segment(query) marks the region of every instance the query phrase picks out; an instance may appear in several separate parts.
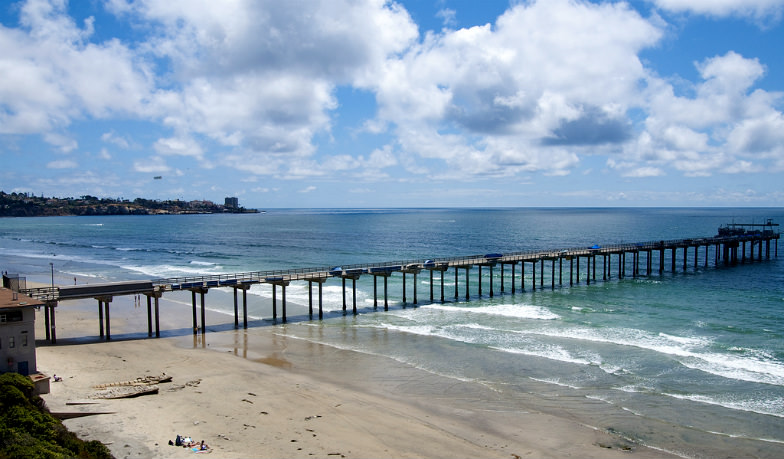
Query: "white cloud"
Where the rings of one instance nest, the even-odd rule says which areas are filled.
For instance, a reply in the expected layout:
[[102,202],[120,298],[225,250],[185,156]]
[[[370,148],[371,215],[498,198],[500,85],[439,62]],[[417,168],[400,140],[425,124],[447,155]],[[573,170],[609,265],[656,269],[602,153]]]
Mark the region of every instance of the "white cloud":
[[99,157],[106,160],[111,159],[112,157],[108,150],[104,148],[102,148],[98,154]]
[[72,151],[78,147],[77,141],[71,137],[67,135],[60,134],[53,132],[48,132],[44,134],[44,140],[51,145],[57,147],[60,151],[64,153],[68,153]]
[[13,29],[0,27],[0,69],[4,78],[0,86],[0,133],[43,133],[66,127],[75,119],[87,116],[102,118],[115,113],[137,114],[143,111],[144,100],[149,95],[152,83],[147,69],[142,62],[135,58],[130,50],[117,40],[111,40],[99,45],[87,42],[93,32],[93,20],[89,18],[81,29],[67,14],[65,2],[57,1],[32,0],[21,4],[20,15],[20,28]]
[[113,144],[122,148],[126,149],[130,147],[130,143],[125,137],[119,136],[114,132],[110,131],[102,134],[101,139],[105,142]]
[[[580,0],[531,0],[515,3],[492,24],[418,35],[416,24],[400,5],[384,0],[213,1],[209,0],[110,0],[104,8],[141,33],[128,43],[119,38],[99,41],[94,30],[106,30],[99,17],[76,24],[63,0],[31,0],[21,3],[19,27],[0,26],[0,135],[37,134],[58,151],[67,153],[79,148],[72,124],[97,120],[143,120],[154,129],[142,135],[107,126],[92,135],[125,151],[111,162],[133,162],[134,171],[177,174],[165,161],[192,160],[201,168],[231,167],[250,175],[284,179],[321,178],[365,181],[388,180],[391,173],[407,172],[405,179],[477,180],[518,176],[561,176],[571,173],[591,156],[601,156],[610,170],[625,177],[691,176],[784,169],[782,94],[755,88],[767,72],[764,61],[731,51],[695,62],[699,80],[678,85],[656,73],[640,56],[646,49],[658,46],[668,26],[655,12],[647,19],[625,2],[591,2]],[[330,155],[318,150],[321,139],[335,139],[331,132],[342,119],[340,94],[346,86],[374,95],[378,112],[354,124],[363,128],[356,149]],[[650,0],[662,10],[716,15],[774,16],[780,13],[784,0]],[[135,151],[145,148],[155,156],[133,161]],[[448,26],[456,13],[444,8],[439,15]],[[381,139],[378,147],[363,140],[374,136]],[[104,148],[95,156],[112,158]]]
[[74,169],[78,167],[78,163],[72,160],[58,160],[47,163],[46,167],[50,169]]
[[722,17],[733,15],[745,16],[759,19],[769,16],[773,16],[777,20],[784,9],[784,0],[652,0],[655,5],[663,9],[676,12],[688,12]]
[[[640,50],[656,44],[662,32],[624,4],[592,4],[574,1],[554,0],[516,4],[500,17],[493,28],[489,25],[431,35],[398,59],[391,59],[372,81],[360,81],[376,91],[380,107],[377,123],[393,125],[401,146],[409,153],[405,166],[409,172],[444,177],[508,176],[525,171],[561,175],[579,163],[577,153],[582,147],[622,143],[631,136],[624,111],[639,103],[639,83],[648,76],[638,56]],[[424,165],[435,158],[447,164],[436,173]]]
[[164,159],[158,156],[154,156],[146,159],[141,159],[134,162],[134,171],[142,173],[160,173],[169,172],[172,170],[166,163]]
[[178,156],[191,156],[197,158],[201,158],[203,155],[203,149],[194,139],[187,137],[172,137],[159,139],[155,142],[154,147],[155,151],[160,155],[169,156],[175,155]]
[[337,108],[333,93],[336,85],[349,83],[381,65],[388,55],[402,51],[416,36],[416,28],[407,12],[396,4],[378,0],[357,3],[344,0],[294,1],[223,2],[182,0],[161,2],[149,0],[130,3],[118,1],[112,5],[117,13],[134,15],[159,26],[156,35],[149,41],[149,51],[171,61],[172,75],[180,90],[157,93],[154,104],[165,117],[165,122],[185,135],[191,132],[204,134],[226,146],[239,147],[262,158],[272,155],[310,156],[315,150],[312,141],[314,134],[331,129],[329,112]]

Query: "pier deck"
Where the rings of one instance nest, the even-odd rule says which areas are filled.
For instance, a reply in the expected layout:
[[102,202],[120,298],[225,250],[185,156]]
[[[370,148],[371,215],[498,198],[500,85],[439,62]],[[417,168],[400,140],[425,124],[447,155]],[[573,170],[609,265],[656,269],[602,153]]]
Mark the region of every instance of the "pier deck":
[[[531,264],[530,289],[537,290],[537,266],[539,271],[538,288],[545,288],[545,270],[549,273],[549,288],[554,289],[564,285],[564,278],[568,273],[568,284],[597,282],[597,265],[601,266],[601,280],[626,278],[628,269],[633,277],[665,272],[666,253],[670,253],[669,271],[676,273],[680,251],[683,272],[688,269],[691,251],[695,270],[700,266],[700,251],[703,247],[703,267],[709,267],[709,252],[713,252],[713,267],[748,263],[777,256],[779,232],[772,229],[779,226],[769,221],[765,224],[749,225],[733,224],[719,229],[718,236],[568,248],[550,250],[462,256],[455,257],[396,261],[314,268],[307,268],[182,277],[88,285],[22,289],[24,293],[45,302],[46,339],[55,344],[55,310],[60,301],[93,298],[99,301],[100,338],[111,339],[109,306],[114,296],[129,295],[146,295],[148,336],[152,336],[154,323],[155,336],[159,337],[159,298],[166,292],[191,291],[194,334],[205,331],[205,294],[212,288],[231,288],[234,292],[235,327],[239,327],[238,290],[242,290],[243,326],[247,328],[247,290],[254,284],[271,284],[273,289],[272,318],[277,321],[277,286],[282,290],[282,322],[286,321],[286,287],[292,282],[309,282],[309,318],[313,318],[313,283],[318,285],[318,318],[322,320],[322,284],[335,279],[341,279],[343,291],[343,312],[347,311],[346,282],[352,282],[352,312],[356,314],[356,281],[363,276],[372,276],[374,284],[374,307],[378,306],[377,279],[382,277],[384,309],[388,309],[387,280],[391,275],[401,275],[403,283],[402,302],[407,303],[406,276],[413,276],[413,304],[418,304],[417,277],[424,270],[430,277],[430,303],[434,302],[434,273],[440,274],[440,301],[445,302],[444,275],[450,269],[454,271],[454,300],[459,298],[460,270],[464,270],[465,278],[463,285],[465,299],[470,300],[470,273],[475,267],[479,269],[477,295],[483,296],[482,268],[489,269],[489,297],[497,293],[493,283],[495,269],[500,267],[500,293],[506,293],[506,269],[511,269],[511,293],[516,293],[518,278],[520,290],[526,291],[525,264]],[[200,297],[201,321],[197,320],[197,293]],[[580,261],[585,261],[585,269],[581,278]],[[639,266],[642,255],[645,259],[644,272]],[[520,274],[516,278],[516,266],[520,264]],[[631,264],[626,259],[627,254],[631,256]]]

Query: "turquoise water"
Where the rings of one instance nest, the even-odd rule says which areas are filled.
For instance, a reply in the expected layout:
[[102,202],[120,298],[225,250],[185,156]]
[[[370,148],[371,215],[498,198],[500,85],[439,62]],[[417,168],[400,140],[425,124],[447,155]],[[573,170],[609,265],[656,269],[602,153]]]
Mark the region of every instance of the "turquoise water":
[[[478,296],[478,268],[470,271],[470,301],[465,301],[465,271],[460,271],[458,300],[454,300],[454,271],[444,274],[445,303],[440,302],[440,277],[436,274],[434,285],[436,303],[429,303],[430,280],[426,271],[417,277],[418,305],[413,305],[413,277],[407,276],[407,304],[402,303],[402,276],[389,278],[389,311],[373,308],[373,278],[365,275],[357,283],[358,316],[342,314],[342,286],[337,278],[324,285],[325,321],[310,322],[300,305],[307,305],[307,283],[292,283],[287,289],[290,323],[273,325],[289,336],[387,357],[411,366],[461,381],[476,381],[492,389],[508,407],[521,406],[534,394],[540,410],[568,416],[640,443],[689,457],[782,456],[784,449],[784,269],[780,257],[733,267],[715,266],[711,248],[706,269],[702,251],[696,269],[691,251],[685,273],[679,250],[676,274],[670,273],[669,251],[663,272],[652,275],[618,280],[615,257],[612,278],[605,282],[581,283],[550,290],[549,262],[544,273],[545,288],[531,291],[531,264],[526,265],[526,291],[520,291],[518,264],[516,294],[511,294],[511,269],[505,269],[506,293],[500,294],[500,268],[493,271],[495,296],[489,297],[489,269],[482,270],[483,297]],[[86,276],[97,281],[138,279],[336,265],[565,248],[715,235],[720,224],[773,221],[784,222],[784,209],[711,209],[489,209],[275,210],[265,214],[168,216],[60,217],[0,219],[0,269],[41,281],[49,280],[51,261],[58,277]],[[230,312],[230,292],[211,293],[208,306]],[[272,312],[259,301],[249,312],[253,318],[269,319]],[[249,292],[259,298],[272,298],[270,286],[256,286]]]

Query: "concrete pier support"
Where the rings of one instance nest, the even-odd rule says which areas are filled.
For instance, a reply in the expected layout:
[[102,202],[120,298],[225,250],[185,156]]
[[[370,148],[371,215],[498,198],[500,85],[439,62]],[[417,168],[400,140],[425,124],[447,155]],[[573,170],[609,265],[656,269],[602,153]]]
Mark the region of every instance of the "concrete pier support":
[[586,284],[590,286],[591,280],[591,258],[589,255],[586,259],[587,266],[586,267]]
[[318,314],[319,320],[323,320],[322,285],[325,281],[326,283],[327,278],[321,277],[315,277],[306,279],[309,284],[308,288],[309,304],[309,316],[311,320],[313,317],[313,291],[312,287],[314,282],[318,284]]
[[465,298],[467,302],[470,298],[469,285],[470,287],[470,277],[469,277],[472,266],[468,266],[465,270],[466,279],[465,280]]
[[154,311],[155,334],[156,338],[160,337],[159,305],[159,299],[162,295],[162,291],[154,291],[154,292],[146,294],[145,295],[147,299],[147,309],[148,331],[148,336],[152,337],[152,311],[152,301],[154,297],[155,306]]
[[489,292],[490,297],[493,297],[494,295],[493,278],[494,274],[493,273],[493,269],[494,265],[490,265],[490,281],[489,286],[490,294]]
[[515,274],[516,266],[517,262],[515,262],[511,264],[511,278],[512,294],[516,294]]
[[441,303],[444,303],[445,299],[444,298],[444,273],[447,269],[443,269],[441,270],[440,271],[440,299]]
[[242,290],[243,314],[243,329],[247,329],[248,324],[247,303],[247,291],[251,286],[247,284],[243,284],[236,287]]
[[50,306],[48,302],[44,305],[45,332],[45,337],[46,341],[50,341],[51,339],[50,330],[51,332],[50,321]]
[[481,298],[482,294],[482,264],[478,264],[478,294]]
[[559,255],[558,259],[559,267],[558,272],[559,270],[559,286],[563,286],[563,257]]
[[192,322],[193,334],[196,335],[198,331],[197,315],[196,302],[196,292],[195,290],[191,290],[192,302]]
[[458,284],[458,279],[459,275],[458,274],[459,270],[457,266],[454,269],[454,278],[455,276],[454,285],[454,300],[457,301],[459,293]]
[[237,329],[239,328],[239,324],[238,303],[238,292],[236,287],[234,287],[233,290],[233,294],[234,316],[234,328]]
[[569,278],[569,283],[570,287],[573,286],[573,280],[574,264],[574,260],[572,256],[569,256],[570,265]]
[[156,338],[159,338],[160,336],[159,303],[159,301],[160,295],[155,295],[154,298],[154,302],[155,324],[155,334]]
[[[206,320],[205,301],[204,296],[209,289],[201,287],[191,288],[192,300],[192,311],[193,333],[197,334],[200,327],[203,333],[206,331],[205,325],[206,327],[205,318]],[[197,324],[197,316],[196,295],[198,293],[200,294],[201,314],[201,327]]]
[[521,260],[520,267],[520,282],[519,286],[521,291],[524,292],[526,291],[526,261],[528,260]]
[[99,317],[99,336],[102,340],[103,339],[105,334],[104,331],[104,316],[103,301],[100,299],[98,299],[98,303],[99,307],[98,309]]
[[[277,317],[277,287],[280,286],[281,288],[282,300],[282,307],[281,311],[282,315],[282,322],[285,323],[287,322],[287,313],[286,292],[286,288],[289,284],[289,281],[280,280],[276,280],[270,281],[268,278],[268,282],[272,284],[273,294],[273,321],[276,321]],[[345,287],[345,281],[344,284]],[[345,292],[344,295],[345,298]]]
[[201,289],[199,293],[200,293],[201,318],[201,330],[202,334],[206,333],[206,316],[205,299],[205,295],[208,290],[206,289]]
[[430,303],[434,303],[434,293],[433,280],[434,276],[433,274],[433,270],[429,270],[429,285],[430,299]]
[[388,297],[387,293],[388,293],[387,289],[388,285],[388,276],[384,276],[384,283],[383,287],[384,293],[384,308],[386,312],[388,309]]
[[49,323],[49,327],[47,327],[48,333],[50,340],[51,344],[56,344],[56,310],[57,302],[55,301],[47,302],[48,310],[51,317],[47,316],[47,322]]
[[535,291],[536,289],[536,266],[537,260],[533,260],[532,263],[532,290]]
[[[112,300],[112,297],[106,296],[97,298],[99,302],[99,310],[102,304],[103,305],[104,311],[103,317],[105,321],[105,337],[107,341],[111,339],[111,332],[110,309],[110,304]],[[101,328],[104,329],[103,325]],[[103,333],[101,336],[103,337]]]
[[580,257],[578,254],[576,257],[576,283],[579,284],[580,282]]
[[387,272],[382,273],[372,273],[373,277],[374,287],[374,308],[378,307],[377,306],[377,281],[378,277],[382,277],[384,280],[383,289],[384,287],[384,306],[385,310],[388,310],[387,287],[387,279],[391,274]]
[[153,336],[152,335],[152,303],[150,295],[146,295],[147,314],[148,336],[149,337]]

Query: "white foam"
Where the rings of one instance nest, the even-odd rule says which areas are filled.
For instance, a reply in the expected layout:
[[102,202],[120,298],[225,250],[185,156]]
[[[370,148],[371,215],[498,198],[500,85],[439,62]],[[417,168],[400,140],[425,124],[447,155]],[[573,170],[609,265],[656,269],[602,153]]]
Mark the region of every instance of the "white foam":
[[504,304],[474,307],[465,307],[430,304],[422,307],[429,309],[434,309],[465,314],[483,314],[527,319],[554,320],[561,318],[560,316],[543,307],[523,304]]
[[211,262],[206,262],[195,260],[188,262],[193,265],[206,266],[216,266],[216,264]]
[[766,400],[754,400],[746,398],[742,399],[734,399],[732,393],[722,397],[712,397],[703,395],[691,394],[683,394],[663,393],[663,395],[679,399],[720,406],[737,410],[752,412],[784,418],[784,399]]
[[676,357],[679,362],[687,367],[726,378],[779,385],[784,385],[784,364],[776,361],[771,357],[766,358],[766,352],[747,352],[745,356],[709,351],[713,341],[704,337],[681,337],[660,333],[656,335],[641,330],[620,328],[611,328],[600,330],[581,328],[571,328],[558,330],[538,330],[522,332],[521,333],[606,343],[640,348]]
[[545,358],[551,360],[582,365],[598,365],[600,361],[599,355],[575,356],[565,348],[555,345],[549,345],[541,343],[534,343],[530,346],[522,347],[509,347],[491,346],[491,348],[501,351],[511,353]]

